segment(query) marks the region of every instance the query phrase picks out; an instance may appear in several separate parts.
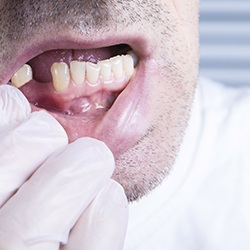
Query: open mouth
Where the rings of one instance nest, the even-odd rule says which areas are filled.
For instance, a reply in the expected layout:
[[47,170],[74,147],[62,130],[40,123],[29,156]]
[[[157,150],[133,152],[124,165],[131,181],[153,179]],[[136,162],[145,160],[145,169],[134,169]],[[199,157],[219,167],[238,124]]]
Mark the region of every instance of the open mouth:
[[121,44],[121,45],[114,46],[92,50],[72,50],[64,49],[47,51],[33,58],[25,64],[15,73],[11,79],[11,83],[22,91],[26,96],[32,105],[38,108],[42,108],[52,112],[73,116],[93,118],[99,116],[100,110],[106,111],[110,109],[116,98],[128,84],[134,72],[134,68],[137,62],[137,57],[128,45]]
[[140,136],[136,136],[133,131],[134,123],[130,124],[131,118],[134,114],[137,106],[137,93],[140,92],[140,87],[136,86],[136,78],[139,78],[137,69],[140,62],[137,55],[129,45],[125,44],[119,44],[111,46],[92,49],[60,49],[46,50],[32,58],[17,70],[15,74],[11,77],[10,84],[20,89],[30,102],[33,111],[45,109],[61,123],[68,135],[69,141],[73,141],[81,137],[88,136],[102,140],[107,143],[115,155],[118,155],[130,147]]

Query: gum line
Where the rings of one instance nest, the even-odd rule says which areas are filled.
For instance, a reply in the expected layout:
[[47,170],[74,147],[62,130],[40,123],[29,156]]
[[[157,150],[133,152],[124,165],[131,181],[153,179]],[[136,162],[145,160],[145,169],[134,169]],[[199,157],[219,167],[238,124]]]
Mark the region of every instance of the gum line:
[[[128,81],[132,76],[134,72],[134,68],[137,62],[137,57],[132,51],[125,55],[116,56],[106,60],[100,61],[96,64],[89,62],[70,61],[70,68],[65,62],[57,62],[53,64],[51,68],[52,82],[53,87],[55,91],[60,92],[64,91],[68,89],[71,81],[75,82],[75,85],[80,86],[86,84],[93,87],[101,83],[107,84],[124,81],[124,80]],[[21,87],[33,79],[32,70],[31,65],[25,64],[15,73],[11,79],[12,84],[19,89]]]

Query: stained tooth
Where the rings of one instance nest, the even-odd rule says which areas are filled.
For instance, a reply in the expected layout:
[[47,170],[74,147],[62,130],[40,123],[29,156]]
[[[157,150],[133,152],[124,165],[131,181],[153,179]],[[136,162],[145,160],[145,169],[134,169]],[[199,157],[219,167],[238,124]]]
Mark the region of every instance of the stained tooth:
[[134,71],[134,62],[132,56],[131,56],[127,54],[127,55],[122,56],[123,68],[126,75],[126,76],[131,77],[133,75]]
[[100,65],[100,75],[101,75],[103,80],[105,81],[103,82],[109,82],[111,79],[111,64],[110,60],[103,60],[105,61],[100,61],[99,60],[98,65]]
[[70,64],[70,66],[71,76],[74,82],[78,85],[82,85],[84,83],[85,79],[85,73],[86,63],[84,62],[75,61],[71,61]]
[[11,79],[11,81],[15,87],[19,88],[31,80],[32,80],[33,76],[32,69],[30,66],[31,65],[24,64],[13,76]]
[[70,81],[70,77],[69,68],[67,64],[63,62],[57,62],[53,64],[51,68],[51,72],[53,80],[53,85],[55,90],[59,92],[64,91],[68,88]]
[[110,60],[112,64],[112,71],[114,75],[115,79],[119,80],[123,78],[123,69],[121,56],[117,56],[110,59]]
[[95,64],[88,62],[86,64],[86,75],[87,81],[88,81],[90,85],[96,85],[99,77],[100,71],[100,66],[99,64]]

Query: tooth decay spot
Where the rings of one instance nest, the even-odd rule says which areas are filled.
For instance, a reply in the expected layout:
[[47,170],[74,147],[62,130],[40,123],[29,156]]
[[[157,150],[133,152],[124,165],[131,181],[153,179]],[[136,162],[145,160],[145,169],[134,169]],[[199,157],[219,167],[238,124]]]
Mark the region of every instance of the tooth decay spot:
[[24,64],[13,76],[11,79],[12,84],[13,83],[15,87],[19,88],[31,80],[32,80],[33,76],[32,75],[32,70],[30,66],[26,64]]
[[[134,72],[134,68],[137,63],[138,59],[132,50],[125,55],[112,57],[112,58],[100,61],[96,64],[89,62],[70,61],[70,69],[67,64],[63,62],[56,62],[51,66],[52,84],[54,88],[57,92],[61,92],[67,90],[70,83],[71,78],[76,85],[81,86],[87,84],[91,86],[95,86],[99,84],[99,82],[103,82],[106,84],[110,84],[115,80],[120,81],[126,78],[130,78]],[[19,88],[31,80],[32,80],[32,69],[29,64],[25,64],[15,73],[11,79],[12,84],[18,88]]]

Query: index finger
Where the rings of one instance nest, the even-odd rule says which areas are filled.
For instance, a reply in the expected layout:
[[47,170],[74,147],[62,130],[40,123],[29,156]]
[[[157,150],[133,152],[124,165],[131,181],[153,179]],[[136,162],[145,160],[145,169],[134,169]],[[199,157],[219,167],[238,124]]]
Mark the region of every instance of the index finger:
[[50,115],[43,111],[31,113],[30,105],[24,95],[17,89],[11,86],[6,85],[0,87],[0,157],[0,208],[5,202],[22,184],[48,156],[60,147],[66,145],[68,141],[66,133],[58,122]]

